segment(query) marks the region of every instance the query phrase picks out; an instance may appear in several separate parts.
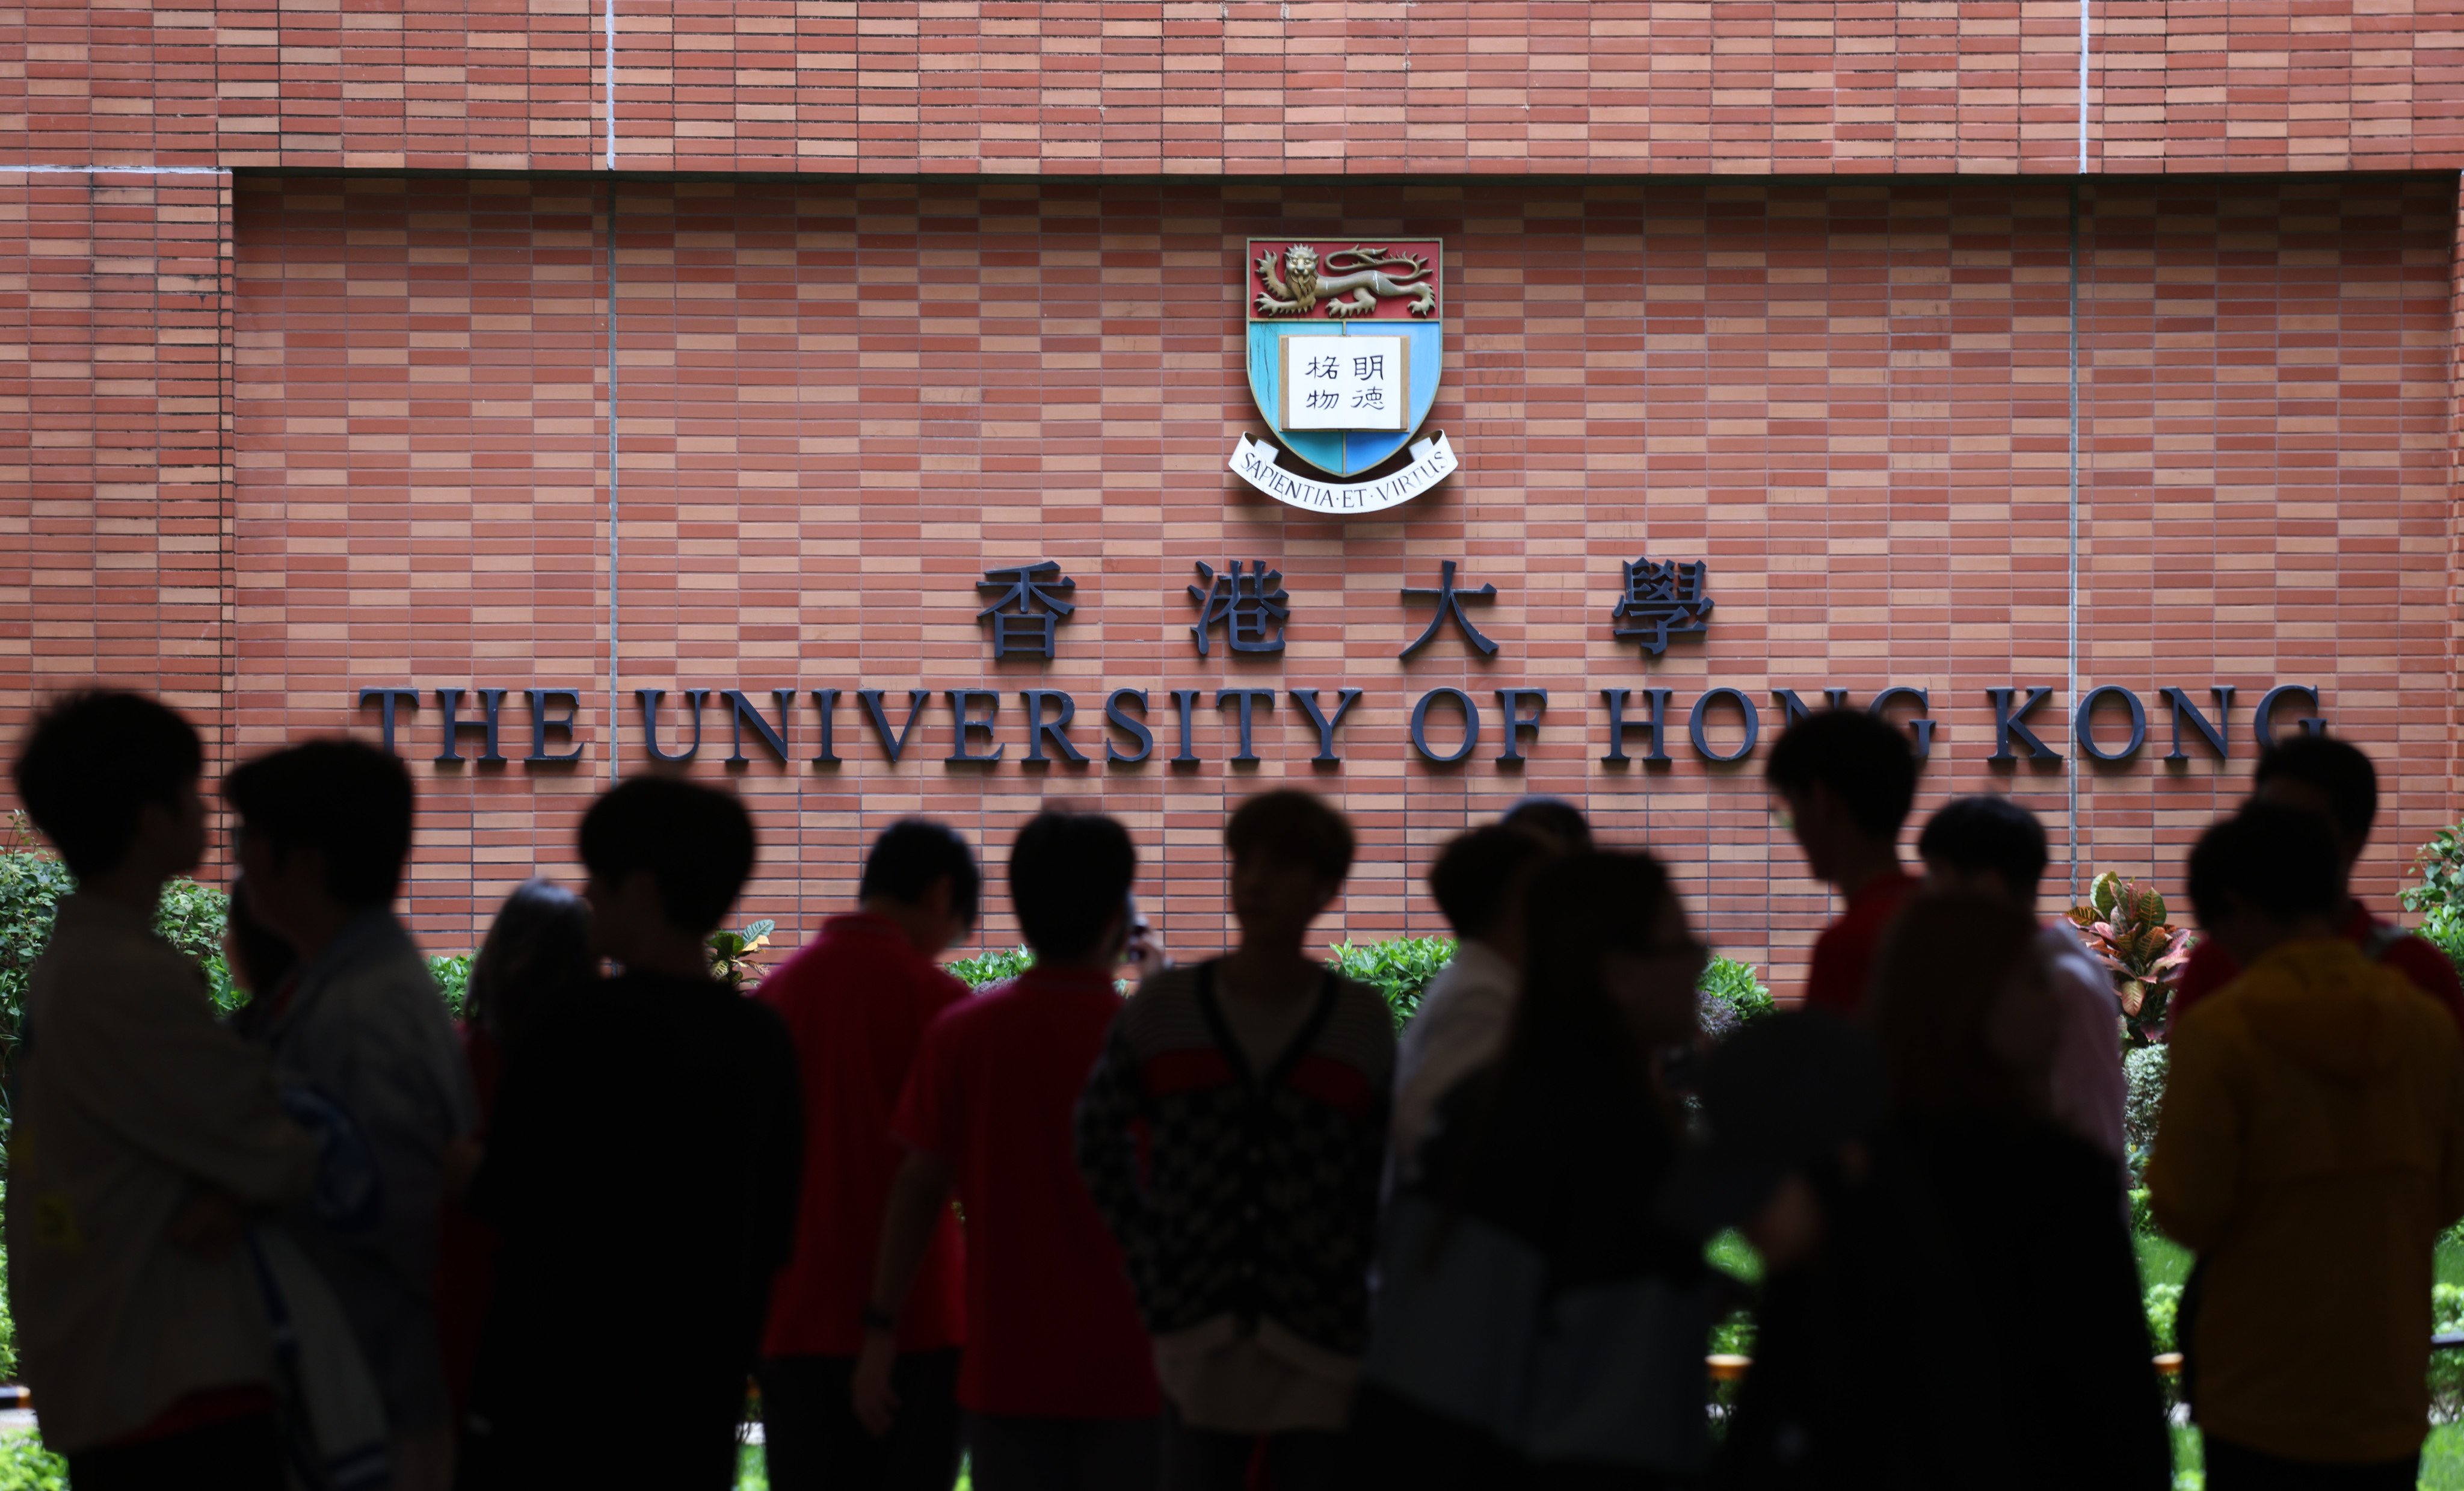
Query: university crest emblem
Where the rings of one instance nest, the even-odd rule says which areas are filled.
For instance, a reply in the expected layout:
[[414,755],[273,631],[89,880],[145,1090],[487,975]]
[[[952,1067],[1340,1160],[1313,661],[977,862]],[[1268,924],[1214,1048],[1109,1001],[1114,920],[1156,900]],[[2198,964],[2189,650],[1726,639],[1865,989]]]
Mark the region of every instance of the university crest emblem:
[[[1442,433],[1413,440],[1434,403],[1442,369],[1442,251],[1439,240],[1390,241],[1376,245],[1277,238],[1249,240],[1244,269],[1249,385],[1261,413],[1288,452],[1333,479],[1320,479],[1277,463],[1275,444],[1242,436],[1229,464],[1233,472],[1276,500],[1311,511],[1355,515],[1390,508],[1432,487],[1458,464]],[[1409,444],[1412,460],[1375,478],[1357,479],[1392,459]]]

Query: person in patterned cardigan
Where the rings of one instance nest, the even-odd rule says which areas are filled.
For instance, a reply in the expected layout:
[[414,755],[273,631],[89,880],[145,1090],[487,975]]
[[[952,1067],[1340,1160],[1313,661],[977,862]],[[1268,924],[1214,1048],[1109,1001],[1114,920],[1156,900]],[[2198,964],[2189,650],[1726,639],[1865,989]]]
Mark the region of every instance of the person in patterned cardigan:
[[1335,974],[1303,951],[1309,926],[1338,896],[1353,858],[1353,834],[1340,815],[1309,792],[1280,790],[1252,798],[1232,816],[1225,833],[1240,946],[1230,954],[1150,977],[1121,1011],[1079,1104],[1076,1147],[1091,1194],[1122,1247],[1155,1351],[1168,1410],[1162,1484],[1169,1491],[1237,1491],[1261,1468],[1277,1491],[1332,1487],[1367,1331],[1369,1263],[1374,1250],[1395,1045],[1390,1013],[1376,990]]

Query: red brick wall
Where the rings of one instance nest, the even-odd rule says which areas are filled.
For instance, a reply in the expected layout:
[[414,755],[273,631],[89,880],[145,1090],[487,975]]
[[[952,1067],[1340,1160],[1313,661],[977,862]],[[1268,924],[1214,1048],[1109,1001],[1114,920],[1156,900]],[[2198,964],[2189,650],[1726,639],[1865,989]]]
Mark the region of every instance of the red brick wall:
[[101,676],[161,692],[199,718],[220,749],[231,640],[228,607],[230,492],[227,470],[229,178],[0,173],[0,729],[13,740],[31,698]]
[[[234,707],[237,750],[253,754],[300,731],[379,720],[349,707],[357,687],[432,681],[464,687],[587,684],[605,677],[606,417],[604,264],[590,183],[456,182],[448,188],[392,178],[353,182],[347,219],[341,181],[249,182],[234,324],[236,521]],[[527,876],[537,842],[558,856],[569,848],[572,801],[605,784],[604,752],[596,772],[517,768],[510,782],[477,767],[430,768],[442,747],[424,731],[404,741],[428,783],[417,899]],[[527,753],[527,715],[518,699],[506,704],[507,746]],[[469,944],[467,918],[449,913],[447,944]],[[262,206],[282,203],[275,234]]]
[[[2177,658],[2214,658],[2214,682],[2321,682],[2336,730],[2366,746],[2381,763],[2383,802],[2363,892],[2392,912],[2395,881],[2419,845],[2453,816],[2453,753],[2444,714],[2454,690],[2453,647],[2438,622],[2451,554],[2444,397],[2453,366],[2446,278],[2452,239],[2431,220],[2443,208],[2446,180],[2238,178],[2223,182],[2104,181],[2092,185],[2092,271],[2082,275],[2081,679],[2152,688]],[[2145,767],[2113,778],[2095,768],[2081,777],[2083,818],[2099,848],[2152,833],[2159,845],[2186,846],[2209,815],[2198,796],[2162,789]],[[2180,851],[2164,849],[2156,868],[2173,871]],[[2128,860],[2120,845],[2099,860]]]
[[[1660,849],[1721,946],[1789,971],[1826,903],[1770,821],[1754,769],[1696,762],[1675,719],[1667,768],[1604,767],[1599,687],[1744,688],[1777,730],[1769,688],[1927,686],[1940,725],[1923,799],[2007,787],[2039,808],[2062,842],[2075,784],[2085,864],[2164,876],[2248,770],[2250,704],[2273,681],[2318,683],[2332,720],[2386,764],[2391,805],[2364,889],[2384,904],[2409,848],[2450,814],[2448,512],[2453,184],[2426,176],[2088,183],[2078,198],[2082,681],[2140,691],[2150,745],[2129,768],[1992,768],[1988,686],[2052,686],[2039,728],[2066,752],[2072,189],[2058,181],[1471,183],[625,181],[615,198],[621,766],[641,761],[630,689],[679,688],[867,687],[1002,688],[1000,767],[954,768],[944,698],[894,768],[844,697],[835,768],[756,759],[735,772],[772,846],[747,908],[797,930],[846,901],[864,838],[897,812],[934,812],[993,846],[1045,795],[1101,801],[1139,831],[1168,937],[1190,951],[1221,938],[1218,838],[1224,804],[1263,784],[1300,780],[1339,795],[1369,845],[1330,936],[1436,929],[1416,879],[1436,842],[1530,790],[1584,795],[1609,835]],[[605,570],[607,272],[595,181],[244,177],[233,219],[238,737],[243,746],[360,722],[359,686],[582,686],[590,758],[582,768],[438,767],[433,695],[404,735],[429,795],[414,908],[439,946],[468,946],[473,915],[534,864],[563,875],[571,814],[609,770]],[[1261,431],[1243,381],[1238,269],[1249,234],[1446,239],[1448,364],[1435,414],[1464,469],[1394,514],[1337,523],[1269,503],[1221,469],[1237,435]],[[1360,686],[1338,773],[1309,766],[1315,735],[1287,699],[1257,731],[1262,764],[1236,768],[1217,711],[1199,710],[1198,768],[1172,768],[1169,688]],[[1193,656],[1192,564],[1274,561],[1296,609],[1282,662]],[[1713,631],[1647,665],[1607,634],[1620,561],[1646,552],[1712,564]],[[973,586],[985,567],[1050,556],[1077,579],[1079,607],[1051,667],[990,660]],[[1501,594],[1473,615],[1502,650],[1484,663],[1450,637],[1398,664],[1422,617],[1397,599],[1452,557]],[[2234,761],[2170,766],[2158,687],[2236,685]],[[1410,701],[1441,684],[1473,691],[1489,719],[1479,759],[1432,768],[1405,744]],[[1089,767],[1023,768],[1018,688],[1072,689]],[[1153,691],[1156,758],[1134,768],[1101,764],[1103,694],[1121,684]],[[1550,688],[1548,723],[1521,772],[1496,768],[1496,686]],[[711,711],[697,771],[725,773],[726,714]],[[507,754],[528,746],[526,709],[507,699]],[[800,759],[818,745],[809,694],[795,713]]]
[[396,6],[273,5],[262,0],[52,1],[0,10],[0,164],[573,169],[601,166],[612,80],[619,165],[633,169],[1275,174],[1290,170],[1528,173],[1954,171],[1991,175],[2076,170],[2084,114],[2091,169],[2116,171],[2453,168],[2464,164],[2464,29],[2456,0],[2098,0],[2090,7],[2083,96],[2079,9],[2068,0],[1288,0],[1221,4],[842,3],[728,0],[684,6],[614,5],[614,77],[605,63],[609,0],[477,0]]
[[[2095,0],[2080,87],[2080,11],[2068,4],[949,4],[616,6],[586,0],[379,8],[104,3],[0,11],[0,732],[45,691],[94,676],[164,689],[209,722],[225,752],[319,724],[356,685],[586,683],[594,757],[586,772],[441,775],[418,905],[444,942],[563,828],[607,761],[605,523],[610,412],[623,445],[622,687],[1022,683],[984,661],[971,581],[985,564],[1049,548],[1084,588],[1060,664],[1093,731],[1096,682],[1196,687],[1180,590],[1196,558],[1279,557],[1301,607],[1288,680],[1365,687],[1341,783],[1379,847],[1345,917],[1364,933],[1427,916],[1406,881],[1426,843],[1523,787],[1490,768],[1428,772],[1400,746],[1405,700],[1437,683],[1553,690],[1530,786],[1591,792],[1608,815],[1691,863],[1720,937],[1784,957],[1823,904],[1777,855],[1751,781],[1681,762],[1664,776],[1598,768],[1599,684],[1935,686],[1947,757],[1928,792],[2003,782],[1976,766],[1987,683],[2067,683],[2071,184],[2085,150],[2079,219],[2081,679],[2150,695],[2152,755],[2169,742],[2154,687],[2235,683],[2243,751],[2254,688],[2319,681],[2336,721],[2388,760],[2397,790],[2368,886],[2384,901],[2407,849],[2453,810],[2454,178],[2329,174],[2464,167],[2464,1]],[[1247,409],[1231,273],[1249,232],[1445,235],[1452,364],[1438,413],[1466,469],[1397,516],[1342,526],[1274,508],[1221,470]],[[1006,824],[1046,778],[950,776],[936,696],[922,764],[880,772],[850,701],[838,714],[847,766],[794,775],[806,913],[837,898],[866,821],[914,805]],[[2009,780],[2058,819],[2076,785],[2095,862],[2166,866],[2218,799],[2214,767],[2133,767]],[[1721,605],[1713,636],[1647,668],[1603,640],[1616,563],[1647,547],[1707,555]],[[1210,831],[1230,776],[1053,770],[1168,832],[1180,924],[1212,916]],[[1499,587],[1496,663],[1387,656],[1417,627],[1393,595],[1450,556]],[[608,158],[631,170],[814,172],[810,182],[624,180],[610,410],[605,176],[233,178],[231,169],[596,171]],[[1128,387],[1099,409],[1089,359],[1101,332],[1131,339]],[[1287,700],[1268,734],[1287,754],[1307,742]],[[790,779],[757,766],[749,790],[781,802]]]

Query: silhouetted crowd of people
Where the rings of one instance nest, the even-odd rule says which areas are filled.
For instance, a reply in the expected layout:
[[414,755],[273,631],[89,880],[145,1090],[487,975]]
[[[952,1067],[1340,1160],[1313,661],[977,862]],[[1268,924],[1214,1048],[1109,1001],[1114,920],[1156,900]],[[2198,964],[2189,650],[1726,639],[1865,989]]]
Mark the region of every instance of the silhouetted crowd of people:
[[[474,961],[458,1030],[395,906],[411,849],[414,787],[399,760],[366,744],[317,739],[246,762],[221,784],[236,828],[226,963],[249,1002],[218,1019],[200,969],[153,930],[165,883],[197,867],[209,837],[196,731],[150,699],[94,692],[44,712],[14,764],[20,800],[78,879],[32,974],[13,1075],[7,1261],[23,1376],[76,1489],[729,1487],[751,1378],[775,1491],[950,1491],[965,1462],[979,1491],[1330,1491],[1340,1488],[2167,1488],[2173,1449],[2131,1240],[2114,973],[2036,909],[2048,841],[2035,816],[2004,797],[1948,802],[1900,857],[1920,767],[1903,733],[1859,711],[1800,719],[1767,758],[1774,812],[1845,908],[1818,939],[1794,1009],[1708,1032],[1699,989],[1711,954],[1661,861],[1596,841],[1572,805],[1537,798],[1443,846],[1426,880],[1459,945],[1399,1036],[1386,998],[1311,956],[1309,934],[1353,870],[1352,827],[1309,792],[1261,791],[1224,824],[1235,947],[1199,962],[1169,961],[1133,898],[1139,847],[1100,813],[1045,811],[1007,846],[1007,891],[1032,967],[973,993],[938,963],[979,924],[985,885],[974,850],[946,825],[902,819],[871,843],[855,899],[747,994],[714,970],[710,945],[755,866],[757,826],[731,792],[671,776],[624,781],[582,819],[580,895],[533,879],[506,900]],[[2156,1224],[2197,1254],[2179,1326],[2210,1488],[2411,1487],[2425,1433],[2433,1245],[2464,1210],[2464,992],[2442,953],[2371,917],[2347,889],[2377,808],[2369,760],[2342,740],[2303,735],[2267,749],[2250,801],[2200,836],[2186,874],[2201,934],[2172,1013],[2170,1084],[2145,1181]],[[1760,1261],[1754,1357],[1729,1412],[1706,1406],[1705,1342],[1738,1286],[1706,1263],[1706,1243],[1735,1228]]]

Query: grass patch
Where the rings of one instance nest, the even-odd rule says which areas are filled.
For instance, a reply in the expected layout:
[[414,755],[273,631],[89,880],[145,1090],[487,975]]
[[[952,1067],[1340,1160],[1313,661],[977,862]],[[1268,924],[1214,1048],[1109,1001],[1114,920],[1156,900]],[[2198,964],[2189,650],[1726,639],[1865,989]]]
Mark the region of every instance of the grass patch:
[[2175,1491],[2204,1491],[2203,1458],[2199,1431],[2191,1426],[2176,1424],[2171,1429],[2174,1472],[2172,1484]]
[[2425,1491],[2464,1491],[2464,1423],[2434,1426],[2423,1449],[2419,1485]]
[[[0,1436],[0,1491],[63,1491],[58,1461],[41,1450],[33,1433]],[[2419,1491],[2464,1491],[2464,1422],[2432,1427],[2423,1449]],[[2203,1456],[2199,1431],[2193,1426],[2176,1424],[2171,1429],[2174,1463],[2173,1491],[2204,1491]],[[1759,1274],[1758,1260],[1734,1234],[1725,1234],[1711,1244],[1714,1264],[1735,1274],[1749,1268]],[[767,1491],[768,1484],[759,1444],[741,1447],[737,1491]],[[2143,1273],[2150,1268],[2148,1242],[2180,1257],[2157,1254],[2156,1266],[2187,1265],[2181,1250],[2161,1239],[2141,1237]],[[970,1478],[963,1467],[955,1491],[970,1491]],[[2178,1274],[2168,1278],[2146,1272],[2147,1282],[2178,1282]]]
[[2134,1238],[2143,1288],[2159,1284],[2182,1284],[2187,1279],[2194,1257],[2189,1250],[2156,1233],[2143,1232],[2135,1235]]
[[[2464,1491],[2464,1423],[2433,1426],[2423,1448],[2418,1484],[2419,1491]],[[2203,1452],[2198,1429],[2177,1424],[2172,1431],[2174,1449],[2174,1491],[2204,1491]]]
[[[762,1448],[759,1444],[743,1444],[739,1451],[739,1467],[736,1491],[769,1491]],[[963,1461],[954,1491],[971,1491],[971,1478]],[[50,1491],[60,1491],[56,1486]]]

